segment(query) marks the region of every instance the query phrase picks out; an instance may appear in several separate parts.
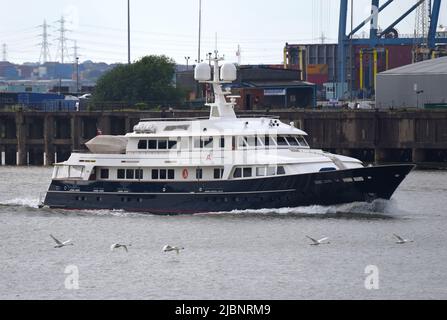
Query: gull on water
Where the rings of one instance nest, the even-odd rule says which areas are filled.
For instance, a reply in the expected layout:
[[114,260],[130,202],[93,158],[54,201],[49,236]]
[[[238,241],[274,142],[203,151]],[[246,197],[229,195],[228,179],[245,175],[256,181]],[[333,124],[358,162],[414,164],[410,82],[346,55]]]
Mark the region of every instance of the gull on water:
[[50,237],[55,241],[57,245],[56,244],[55,248],[60,248],[71,245],[72,246],[75,244],[71,243],[71,240],[69,240],[62,242],[57,239],[52,235],[50,233]]
[[330,238],[326,237],[325,237],[319,240],[317,240],[313,238],[309,237],[311,236],[305,236],[313,242],[309,245],[319,246],[318,245],[326,244],[330,244],[330,242],[324,242]]
[[176,251],[178,255],[180,251],[180,250],[184,250],[184,248],[182,247],[176,247],[168,245],[167,245],[163,247],[163,252],[169,252]]
[[396,234],[393,234],[394,236],[398,241],[395,243],[400,244],[404,244],[414,242],[413,240],[405,239],[400,236]]
[[127,253],[128,251],[128,247],[132,246],[130,245],[132,244],[126,245],[124,245],[116,243],[114,244],[112,244],[110,248],[111,250],[112,251],[116,249],[123,248]]

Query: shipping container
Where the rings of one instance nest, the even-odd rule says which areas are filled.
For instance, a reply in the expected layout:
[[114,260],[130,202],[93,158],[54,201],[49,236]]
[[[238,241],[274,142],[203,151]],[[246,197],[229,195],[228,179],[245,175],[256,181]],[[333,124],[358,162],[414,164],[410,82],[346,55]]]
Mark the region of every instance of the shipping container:
[[328,74],[308,74],[307,77],[307,81],[318,85],[321,86],[325,83],[329,82],[329,78]]
[[311,64],[307,65],[307,75],[328,75],[329,69],[327,64]]
[[64,99],[64,96],[62,95],[51,93],[19,93],[18,96],[18,103],[24,105],[32,105],[41,104],[45,101],[50,100],[59,100]]
[[13,92],[0,92],[0,107],[8,106],[10,105],[14,105],[18,104],[18,94]]

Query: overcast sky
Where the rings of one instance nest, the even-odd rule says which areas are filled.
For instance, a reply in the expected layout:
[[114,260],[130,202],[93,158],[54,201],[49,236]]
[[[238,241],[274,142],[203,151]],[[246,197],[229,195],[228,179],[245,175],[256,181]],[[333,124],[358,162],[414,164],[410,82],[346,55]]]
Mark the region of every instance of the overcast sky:
[[[325,42],[336,42],[338,30],[339,0],[202,0],[203,35],[202,40],[202,59],[209,52],[214,50],[216,32],[219,50],[229,61],[237,61],[235,54],[239,43],[242,50],[242,63],[280,63],[282,59],[282,49],[285,43],[308,43],[321,42],[321,35],[324,34]],[[41,28],[44,18],[51,26],[49,39],[52,44],[50,51],[52,60],[60,60],[60,55],[56,57],[58,50],[58,21],[63,14],[68,21],[67,26],[71,31],[67,33],[67,37],[77,41],[81,61],[88,60],[110,62],[127,62],[127,0],[41,0],[37,1],[23,0],[1,0],[3,5],[0,11],[0,44],[6,43],[8,50],[8,60],[17,63],[38,61],[40,56]],[[190,64],[197,58],[198,26],[198,0],[131,0],[132,34],[132,61],[148,54],[164,54],[175,59],[179,63],[185,63],[185,56],[191,56]],[[395,0],[378,22],[384,28],[417,0]],[[354,21],[358,23],[366,18],[370,9],[370,0],[355,0]],[[401,33],[413,33],[415,19],[413,15],[397,27]],[[440,24],[447,25],[447,1],[443,1]],[[69,54],[73,55],[73,41],[68,41]]]

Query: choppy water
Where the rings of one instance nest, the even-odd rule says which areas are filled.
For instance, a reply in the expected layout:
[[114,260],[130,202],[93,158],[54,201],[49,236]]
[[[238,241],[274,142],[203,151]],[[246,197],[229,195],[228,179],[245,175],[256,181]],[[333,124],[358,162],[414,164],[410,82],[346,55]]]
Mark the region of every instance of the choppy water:
[[[40,194],[48,187],[52,169],[0,167],[0,299],[415,299],[447,299],[447,233],[447,172],[413,172],[398,190],[392,201],[381,201],[370,204],[359,203],[332,207],[312,207],[188,216],[161,217],[119,212],[69,212],[37,209]],[[379,290],[366,290],[365,285],[365,267],[377,266]],[[76,275],[68,266],[75,266],[79,272],[79,290],[66,289],[66,279]],[[317,237],[329,236],[331,244],[317,247],[310,246],[306,235]],[[56,250],[49,233],[63,240],[72,239],[75,245]],[[179,255],[161,253],[164,244],[184,246],[186,250]],[[122,251],[110,252],[110,245],[116,242],[132,243],[129,253]],[[392,236],[394,232],[416,241],[406,245],[396,245]]]

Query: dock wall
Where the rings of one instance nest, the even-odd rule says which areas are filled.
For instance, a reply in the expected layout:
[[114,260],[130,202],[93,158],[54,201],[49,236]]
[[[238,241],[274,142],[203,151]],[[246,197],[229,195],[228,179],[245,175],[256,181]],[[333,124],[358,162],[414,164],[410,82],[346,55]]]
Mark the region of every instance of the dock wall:
[[[306,131],[309,135],[308,140],[312,147],[356,157],[366,162],[377,163],[411,162],[421,164],[439,164],[447,166],[447,110],[432,111],[426,110],[404,111],[345,111],[308,110],[304,111],[272,111],[268,114],[279,116],[284,123],[293,122],[295,126]],[[208,116],[208,112],[184,111],[164,112],[24,112],[0,112],[0,153],[1,165],[49,165],[66,160],[73,150],[82,150],[86,142],[97,135],[98,129],[105,135],[122,135],[131,131],[141,118],[199,117]]]

